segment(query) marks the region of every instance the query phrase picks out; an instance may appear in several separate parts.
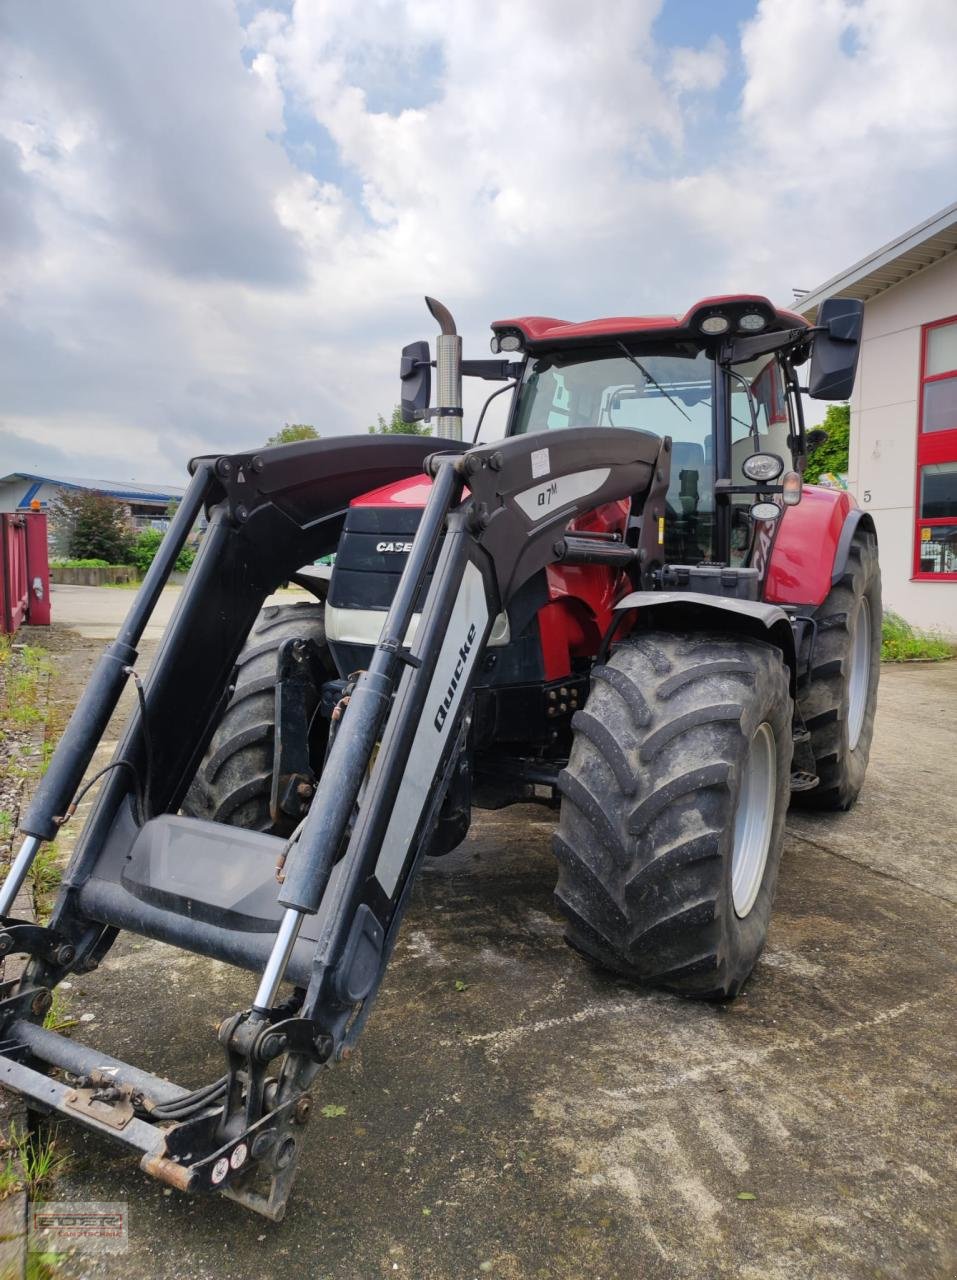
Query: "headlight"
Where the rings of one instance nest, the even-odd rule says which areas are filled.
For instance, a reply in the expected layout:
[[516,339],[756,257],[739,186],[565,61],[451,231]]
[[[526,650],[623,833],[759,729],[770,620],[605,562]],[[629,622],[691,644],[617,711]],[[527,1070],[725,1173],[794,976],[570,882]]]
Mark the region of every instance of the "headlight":
[[764,481],[769,482],[775,480],[782,472],[784,468],[783,460],[776,455],[763,453],[756,453],[746,458],[742,464],[742,471],[746,477],[756,482]]
[[501,349],[501,344],[500,339],[496,333],[490,340],[490,349],[493,354],[499,354]]
[[518,334],[508,333],[500,337],[500,349],[503,351],[513,352],[522,350],[522,337]]
[[700,322],[700,329],[702,333],[713,336],[719,335],[725,333],[729,327],[729,321],[727,317],[723,315],[718,314],[708,316]]
[[750,508],[750,515],[753,520],[758,521],[776,520],[781,516],[781,509],[776,503],[770,502],[759,502],[754,504]]
[[750,312],[742,315],[738,321],[738,328],[743,331],[751,333],[756,333],[764,329],[767,324],[767,320],[762,314],[755,312]]

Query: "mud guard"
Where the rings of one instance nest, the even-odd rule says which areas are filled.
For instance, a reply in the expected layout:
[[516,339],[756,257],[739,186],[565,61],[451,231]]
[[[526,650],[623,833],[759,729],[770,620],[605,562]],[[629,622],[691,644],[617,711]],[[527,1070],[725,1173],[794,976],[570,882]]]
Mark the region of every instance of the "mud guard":
[[694,592],[633,592],[621,599],[615,606],[616,615],[621,619],[631,612],[642,627],[661,626],[669,630],[693,630],[713,626],[727,629],[772,643],[781,650],[790,673],[791,691],[794,697],[796,685],[797,659],[795,640],[791,619],[778,605]]
[[780,605],[797,605],[806,610],[818,607],[845,571],[852,538],[857,527],[875,531],[872,517],[861,509],[852,495],[845,491],[810,485],[805,486],[800,504],[785,510],[779,522],[769,558],[764,595],[768,602]]

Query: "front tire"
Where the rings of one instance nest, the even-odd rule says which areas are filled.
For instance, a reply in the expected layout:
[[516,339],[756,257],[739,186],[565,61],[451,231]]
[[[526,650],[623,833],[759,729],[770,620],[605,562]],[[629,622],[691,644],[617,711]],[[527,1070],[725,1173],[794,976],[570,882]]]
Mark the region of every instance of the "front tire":
[[597,964],[631,978],[701,999],[733,997],[746,981],[765,942],[778,873],[790,787],[792,715],[788,673],[779,650],[763,642],[720,633],[680,636],[657,632],[629,639],[619,646],[607,664],[594,668],[587,706],[573,720],[575,738],[568,766],[560,776],[561,816],[554,846],[560,869],[556,895],[570,945]]
[[[311,639],[327,658],[330,676],[335,673],[325,638],[323,603],[305,602],[267,607],[261,611],[238,658],[234,688],[228,704],[180,809],[185,815],[277,835],[288,835],[295,824],[291,818],[275,823],[270,812],[275,733],[275,693],[279,647],[289,638]],[[318,690],[313,690],[306,714],[313,715],[318,698]],[[324,729],[324,721],[316,729]]]
[[865,777],[873,732],[880,667],[882,619],[881,585],[876,538],[872,532],[859,529],[852,540],[845,572],[814,614],[816,626],[809,687],[799,698],[799,708],[810,733],[819,785],[810,791],[796,793],[795,800],[801,807],[831,811],[849,810],[857,800]]

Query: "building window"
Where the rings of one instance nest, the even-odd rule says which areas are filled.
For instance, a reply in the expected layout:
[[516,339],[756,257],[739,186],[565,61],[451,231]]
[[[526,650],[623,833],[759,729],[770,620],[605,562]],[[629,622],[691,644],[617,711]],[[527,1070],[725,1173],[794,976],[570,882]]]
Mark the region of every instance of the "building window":
[[918,445],[914,577],[923,580],[957,580],[957,316],[925,326],[923,330]]

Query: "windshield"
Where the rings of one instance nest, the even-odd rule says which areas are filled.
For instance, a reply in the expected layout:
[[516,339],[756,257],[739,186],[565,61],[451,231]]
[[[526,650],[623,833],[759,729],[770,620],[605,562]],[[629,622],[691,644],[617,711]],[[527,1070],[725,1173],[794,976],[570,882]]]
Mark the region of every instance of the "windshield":
[[[661,351],[654,352],[560,352],[528,360],[521,386],[513,431],[519,434],[576,427],[607,426],[637,429],[672,438],[673,444],[665,530],[666,559],[679,563],[694,563],[711,555],[714,505],[714,463],[712,401],[713,361],[702,351]],[[779,363],[772,355],[734,367],[731,383],[732,481],[741,482],[740,463],[755,450],[770,450],[787,459],[789,422],[786,394]],[[744,561],[750,540],[750,522],[743,516],[735,521],[732,556],[735,563]]]
[[704,446],[711,429],[711,361],[702,353],[691,355],[640,354],[630,358],[623,353],[602,357],[591,354],[580,360],[549,356],[528,362],[520,396],[515,434],[568,427],[609,426],[644,429],[659,435],[681,436]]

